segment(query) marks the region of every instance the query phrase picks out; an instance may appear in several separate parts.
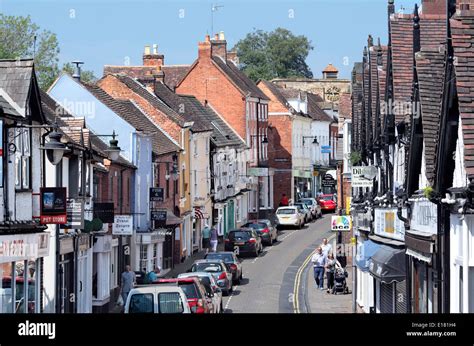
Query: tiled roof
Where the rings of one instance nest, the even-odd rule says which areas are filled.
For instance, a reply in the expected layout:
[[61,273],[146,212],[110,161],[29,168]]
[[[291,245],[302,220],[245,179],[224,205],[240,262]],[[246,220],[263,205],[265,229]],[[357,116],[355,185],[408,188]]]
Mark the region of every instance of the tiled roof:
[[191,131],[196,132],[200,132],[211,131],[212,129],[211,125],[201,118],[201,108],[195,104],[200,102],[193,96],[185,96],[179,95],[170,90],[167,86],[162,83],[158,82],[155,85],[155,93],[159,99],[181,115],[187,122],[195,122],[191,128]]
[[30,89],[31,81],[33,74],[33,59],[22,59],[20,60],[0,60],[0,86],[12,99],[20,108],[25,108]]
[[137,130],[151,136],[152,140],[153,150],[156,155],[161,155],[179,151],[180,147],[173,142],[160,128],[156,126],[154,122],[132,102],[128,100],[118,100],[113,98],[98,86],[83,83],[84,86],[101,102],[130,124]]
[[[379,57],[381,57],[381,65],[378,66],[378,81],[379,99],[380,105],[383,105],[385,101],[387,74],[388,52],[388,47],[381,45],[379,48]],[[381,107],[380,116],[380,133],[383,133],[385,124],[385,116],[384,112],[383,107]]]
[[200,105],[205,108],[206,111],[203,115],[212,126],[213,128],[213,133],[211,136],[211,141],[218,147],[230,146],[234,146],[245,147],[246,144],[238,135],[209,104],[205,106]]
[[187,73],[189,70],[191,65],[165,65],[161,68],[164,73],[164,82],[172,91],[175,88]]
[[245,95],[258,98],[265,100],[269,100],[267,96],[256,86],[256,84],[241,71],[238,68],[233,62],[229,60],[226,62],[221,58],[217,56],[213,56],[212,60],[225,74],[237,87]]
[[424,147],[425,154],[426,176],[429,182],[432,184],[435,176],[436,162],[436,153],[439,130],[439,125],[442,107],[445,73],[445,64],[446,54],[443,46],[431,46],[427,47],[422,47],[421,52],[416,54],[416,64],[419,88],[421,106]]
[[379,79],[378,74],[378,46],[372,46],[369,50],[370,77],[371,103],[371,123],[372,139],[373,141],[377,140],[377,136],[380,132],[380,119],[377,113],[377,105],[379,98],[378,90],[379,86],[378,83]]
[[291,107],[288,102],[286,97],[283,94],[282,90],[283,88],[276,84],[265,80],[260,80],[260,82],[266,86],[278,100],[281,104],[288,108]]
[[149,91],[140,83],[136,80],[125,75],[121,74],[114,75],[123,83],[134,92],[138,95],[144,99],[157,109],[166,115],[170,119],[172,120],[180,126],[184,126],[185,121],[183,117],[167,105],[162,101],[154,94]]
[[318,121],[333,122],[333,120],[325,111],[321,109],[319,105],[319,101],[320,97],[318,95],[310,93],[307,93],[308,109],[308,115],[314,120]]
[[[413,16],[407,14],[403,15],[399,14],[391,15],[391,32],[392,54],[393,84],[394,88],[393,90],[394,102],[411,102],[412,94],[413,72]],[[408,120],[409,114],[404,114],[401,112],[396,112],[395,119],[397,123],[403,120]],[[403,109],[407,109],[410,107],[400,107]]]
[[0,116],[4,116],[6,115],[16,117],[21,117],[21,115],[7,99],[7,97],[2,96],[2,93],[4,93],[3,89],[0,89]]
[[474,80],[472,76],[474,69],[474,47],[472,43],[474,35],[474,11],[465,11],[458,12],[451,21],[452,39],[454,49],[456,81],[459,104],[459,109],[462,127],[464,146],[464,162],[468,178],[473,180],[474,176]]
[[354,138],[353,139],[354,145],[358,150],[362,150],[362,144],[364,133],[364,122],[362,100],[363,102],[363,91],[362,87],[363,71],[363,63],[359,62],[355,62],[352,74],[353,81],[352,86],[352,111],[353,133]]
[[340,72],[339,71],[336,67],[331,64],[328,64],[324,70],[322,71],[325,72],[332,73],[336,72]]

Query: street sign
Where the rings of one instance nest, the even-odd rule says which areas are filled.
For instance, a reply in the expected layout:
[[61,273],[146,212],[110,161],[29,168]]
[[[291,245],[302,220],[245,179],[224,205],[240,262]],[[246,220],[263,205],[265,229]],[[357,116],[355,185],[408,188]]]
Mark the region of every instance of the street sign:
[[350,231],[352,226],[352,221],[350,216],[332,216],[331,223],[331,230],[334,231]]
[[108,203],[94,203],[93,216],[94,218],[98,218],[99,219],[104,223],[113,223],[114,221],[114,203],[110,203],[106,202]]
[[167,211],[165,210],[160,210],[156,211],[151,211],[151,220],[155,222],[155,228],[162,226],[166,226],[167,216]]
[[164,189],[159,187],[155,187],[157,188],[150,188],[150,201],[159,202],[163,202],[164,198]]
[[353,187],[373,187],[373,180],[376,176],[378,171],[376,167],[372,166],[356,166],[352,168],[351,185]]

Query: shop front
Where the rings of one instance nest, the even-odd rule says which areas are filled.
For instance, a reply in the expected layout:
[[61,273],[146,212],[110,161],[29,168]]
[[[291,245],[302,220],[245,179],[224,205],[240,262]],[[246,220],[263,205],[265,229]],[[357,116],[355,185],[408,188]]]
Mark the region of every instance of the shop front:
[[109,308],[109,304],[111,297],[112,282],[110,272],[114,270],[112,263],[113,248],[112,246],[113,240],[112,235],[104,234],[106,235],[98,235],[94,236],[93,255],[93,267],[92,288],[93,310],[95,312],[108,312]]
[[0,236],[0,274],[1,278],[0,295],[0,313],[42,313],[43,269],[42,263],[44,257],[48,256],[49,249],[50,235],[47,231],[42,233],[18,234]]
[[[379,247],[375,253],[371,256],[369,263],[369,269],[370,275],[375,279],[375,309],[377,313],[406,313],[408,308],[409,301],[407,297],[407,280],[405,246],[405,228],[404,224],[398,217],[398,208],[375,208],[374,213],[374,222],[373,224],[374,234],[369,236],[370,240],[376,243]],[[407,211],[405,207],[402,211],[402,216],[407,218]]]
[[144,233],[138,233],[136,236],[136,241],[135,245],[136,251],[135,262],[137,264],[134,269],[142,272],[147,273],[151,271],[158,266],[163,267],[163,244],[165,240],[166,232],[162,230],[153,230],[155,231]]
[[435,246],[437,239],[437,232],[438,228],[437,219],[437,215],[438,209],[437,205],[424,198],[417,198],[412,203],[412,209],[410,227],[406,232],[405,236],[406,252],[408,263],[410,270],[410,278],[412,298],[412,312],[417,313],[429,313],[436,312],[437,290],[437,285],[435,281],[437,276]]
[[310,197],[314,197],[314,194],[312,190],[312,182],[313,176],[311,168],[305,170],[293,169],[294,189],[294,201],[298,201],[302,198]]

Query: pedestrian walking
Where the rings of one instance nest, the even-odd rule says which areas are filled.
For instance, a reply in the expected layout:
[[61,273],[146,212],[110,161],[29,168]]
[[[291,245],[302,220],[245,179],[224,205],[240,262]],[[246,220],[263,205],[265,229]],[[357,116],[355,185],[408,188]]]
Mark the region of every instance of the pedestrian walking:
[[328,243],[328,239],[326,238],[324,238],[322,244],[320,245],[322,249],[322,250],[326,257],[328,256],[328,254],[332,252],[332,245]]
[[212,252],[216,252],[217,251],[218,239],[218,234],[217,230],[215,226],[213,226],[211,230],[210,243],[211,243],[212,251]]
[[334,278],[336,266],[336,262],[337,262],[332,253],[329,253],[327,259],[326,265],[327,285],[327,293],[331,292],[334,286]]
[[324,290],[324,275],[325,267],[327,260],[326,256],[323,252],[321,246],[320,246],[316,249],[316,253],[312,256],[311,260],[313,264],[314,276],[316,283],[316,284],[320,290]]
[[202,231],[202,243],[203,249],[207,250],[206,251],[206,255],[209,252],[210,244],[211,230],[208,224],[206,223]]
[[135,272],[131,271],[131,267],[130,265],[126,265],[125,270],[122,274],[121,276],[121,280],[120,293],[123,300],[123,304],[125,305],[128,295],[131,290],[136,284],[136,277]]

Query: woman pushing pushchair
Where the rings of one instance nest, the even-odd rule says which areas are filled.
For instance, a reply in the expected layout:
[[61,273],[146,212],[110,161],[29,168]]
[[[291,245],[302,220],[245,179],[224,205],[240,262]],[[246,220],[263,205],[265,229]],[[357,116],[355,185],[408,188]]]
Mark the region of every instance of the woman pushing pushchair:
[[330,293],[335,294],[338,292],[342,292],[347,293],[348,292],[346,281],[347,273],[338,260],[334,258],[334,256],[331,252],[328,256],[326,265],[327,279],[328,284],[327,291],[328,295]]

